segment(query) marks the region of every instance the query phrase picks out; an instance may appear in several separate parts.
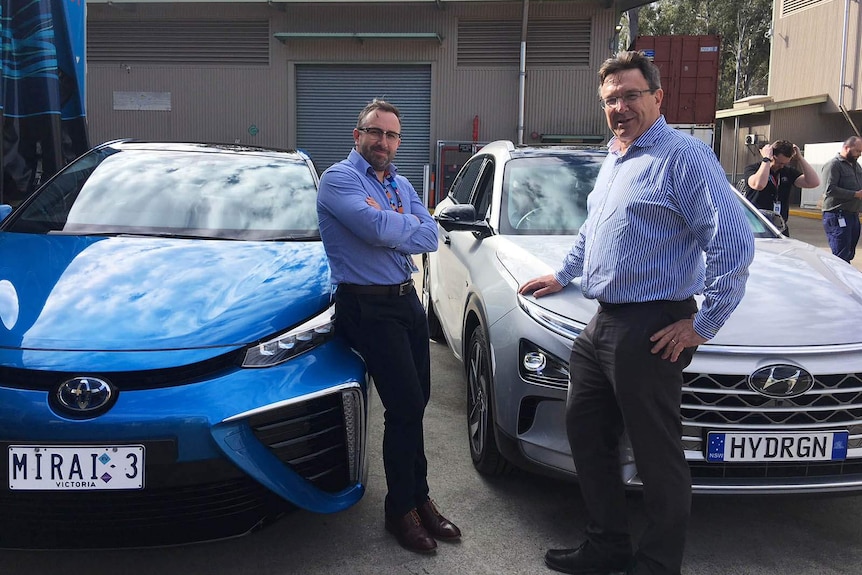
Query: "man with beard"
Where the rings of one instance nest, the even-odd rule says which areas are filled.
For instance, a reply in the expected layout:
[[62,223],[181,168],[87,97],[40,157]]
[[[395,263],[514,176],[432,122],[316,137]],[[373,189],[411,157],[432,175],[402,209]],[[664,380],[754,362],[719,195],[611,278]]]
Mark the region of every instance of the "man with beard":
[[[778,140],[773,143],[765,145],[760,151],[762,157],[760,161],[745,167],[743,179],[745,189],[740,190],[759,209],[770,210],[780,214],[785,222],[784,236],[790,236],[789,228],[786,224],[789,216],[790,189],[795,186],[801,188],[813,188],[820,185],[820,180],[816,172],[801,154],[797,146],[786,140]],[[799,170],[790,165],[798,166]]]
[[[600,308],[574,342],[569,365],[570,383],[566,409],[566,427],[588,520],[585,542],[575,549],[548,549],[544,561],[549,568],[569,574],[594,575],[617,573],[676,575],[680,574],[691,501],[691,477],[682,446],[680,407],[683,369],[689,364],[697,346],[713,338],[741,300],[754,250],[753,234],[740,205],[710,147],[668,125],[659,111],[663,97],[658,68],[639,52],[621,52],[601,65],[599,95],[608,125],[615,135],[588,200],[588,214],[572,248],[557,272],[528,281],[519,290],[521,294],[542,297],[556,292],[579,276],[583,296],[598,300]],[[625,429],[630,441],[641,482],[647,525],[633,553],[620,466],[619,445]],[[700,310],[693,296],[699,293],[705,295]]]
[[385,501],[385,528],[409,551],[432,553],[437,547],[435,540],[458,540],[461,531],[440,513],[429,495],[423,436],[423,415],[430,396],[430,348],[426,315],[413,286],[412,274],[418,271],[411,256],[438,249],[437,226],[408,180],[399,174],[392,161],[402,140],[399,108],[377,98],[363,109],[353,130],[354,148],[346,159],[330,167],[321,177],[317,207],[321,235],[330,263],[332,282],[336,287],[336,329],[364,359],[384,408],[383,458],[388,490]]
[[825,186],[822,210],[823,224],[832,253],[849,263],[855,256],[855,250],[860,237],[860,224],[859,215],[862,210],[862,167],[857,163],[862,151],[862,138],[854,136],[846,140],[838,154],[823,166],[822,171]]

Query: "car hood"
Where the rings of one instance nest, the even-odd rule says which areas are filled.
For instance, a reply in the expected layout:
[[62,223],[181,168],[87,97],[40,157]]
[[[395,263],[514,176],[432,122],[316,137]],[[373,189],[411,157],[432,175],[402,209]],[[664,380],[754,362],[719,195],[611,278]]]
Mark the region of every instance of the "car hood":
[[0,233],[0,347],[8,349],[104,351],[171,350],[248,344],[295,325],[327,307],[330,293],[328,265],[321,242],[254,242],[133,237],[85,237]]
[[[710,344],[736,346],[816,346],[861,343],[860,319],[862,315],[862,273],[826,251],[793,239],[755,239],[755,256],[743,300]],[[575,239],[571,236],[502,236],[497,255],[519,286],[534,277],[550,273],[559,268]],[[578,322],[588,323],[598,304],[581,296],[579,278],[561,292],[535,300],[539,305]]]

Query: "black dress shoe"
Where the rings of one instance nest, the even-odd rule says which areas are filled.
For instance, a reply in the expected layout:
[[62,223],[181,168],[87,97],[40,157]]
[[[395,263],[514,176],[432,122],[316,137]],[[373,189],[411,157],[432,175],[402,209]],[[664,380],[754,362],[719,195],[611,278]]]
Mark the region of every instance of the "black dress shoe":
[[401,546],[408,550],[420,553],[430,553],[434,552],[437,546],[436,542],[422,524],[422,522],[415,508],[402,517],[396,518],[386,517],[385,522],[385,527],[387,531],[394,535]]
[[423,525],[428,532],[435,538],[443,540],[453,540],[461,538],[461,532],[459,528],[446,518],[442,516],[433,501],[429,499],[424,503],[416,508]]
[[586,540],[577,549],[549,549],[545,556],[545,563],[549,568],[561,572],[576,575],[612,575],[625,572],[631,560],[631,555],[608,557],[598,553]]

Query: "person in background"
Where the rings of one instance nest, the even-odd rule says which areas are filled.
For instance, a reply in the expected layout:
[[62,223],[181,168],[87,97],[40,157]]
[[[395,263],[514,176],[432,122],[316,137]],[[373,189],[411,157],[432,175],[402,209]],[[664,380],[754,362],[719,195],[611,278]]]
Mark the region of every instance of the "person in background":
[[827,239],[833,254],[849,263],[855,256],[855,250],[860,237],[860,223],[859,216],[862,209],[862,169],[859,165],[858,161],[862,152],[862,138],[853,135],[844,142],[838,154],[823,166],[822,173],[825,187],[822,205],[822,220]]
[[413,285],[412,274],[417,270],[411,256],[438,249],[437,225],[406,178],[400,175],[392,162],[402,139],[399,108],[385,101],[375,99],[362,110],[352,134],[355,146],[348,158],[328,168],[321,177],[317,205],[320,232],[330,264],[336,307],[335,329],[363,358],[384,408],[383,458],[388,492],[385,501],[385,528],[408,550],[425,553],[436,551],[436,539],[453,540],[461,537],[460,529],[442,515],[430,498],[423,435],[423,413],[430,397],[430,355],[427,319]]
[[[790,194],[792,186],[803,188],[814,188],[820,185],[820,179],[813,167],[807,162],[796,145],[786,140],[778,140],[773,143],[765,145],[760,151],[762,157],[760,161],[747,166],[744,171],[745,190],[739,190],[759,209],[770,210],[780,214],[785,222],[784,235],[790,237],[789,224],[788,226]],[[796,164],[801,171],[790,165]]]
[[[689,363],[697,346],[713,337],[742,299],[755,242],[742,208],[712,150],[702,142],[669,126],[660,112],[663,95],[658,68],[640,52],[621,52],[601,65],[599,96],[609,126],[615,135],[588,200],[588,214],[572,248],[557,272],[525,282],[518,293],[540,297],[555,293],[579,276],[582,294],[599,302],[599,310],[573,344],[566,412],[566,427],[588,520],[585,541],[575,549],[548,549],[544,562],[550,569],[566,573],[599,575],[620,571],[635,574],[680,574],[691,502],[691,477],[682,446],[680,406],[683,370]],[[628,432],[641,480],[647,525],[633,553],[620,466],[619,444],[624,431]],[[702,292],[705,298],[699,311],[693,296]]]

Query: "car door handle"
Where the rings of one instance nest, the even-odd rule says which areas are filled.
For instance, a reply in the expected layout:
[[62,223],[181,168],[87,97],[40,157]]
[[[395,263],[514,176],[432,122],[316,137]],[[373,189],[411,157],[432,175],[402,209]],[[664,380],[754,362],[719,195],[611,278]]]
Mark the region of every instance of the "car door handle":
[[445,245],[451,245],[451,239],[449,235],[447,234],[443,236],[443,240]]

